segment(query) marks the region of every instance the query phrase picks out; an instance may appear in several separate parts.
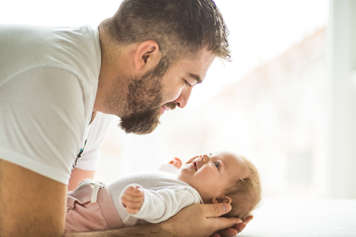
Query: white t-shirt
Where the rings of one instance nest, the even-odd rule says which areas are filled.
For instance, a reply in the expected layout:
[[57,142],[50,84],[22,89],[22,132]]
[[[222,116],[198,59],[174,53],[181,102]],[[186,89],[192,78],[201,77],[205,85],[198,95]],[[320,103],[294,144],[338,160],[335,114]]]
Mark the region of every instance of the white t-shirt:
[[0,27],[0,158],[16,164],[62,183],[67,184],[75,160],[86,139],[86,133],[92,113],[96,93],[101,62],[101,54],[98,30],[87,27],[73,28],[37,28],[25,26],[4,26]]
[[81,148],[83,151],[79,158],[78,156],[73,167],[78,168],[85,170],[95,170],[101,157],[100,148],[104,140],[108,130],[113,128],[113,126],[119,124],[119,118],[113,115],[105,114],[98,112],[96,115],[94,120],[92,121],[87,129],[87,133],[85,142],[85,146]]

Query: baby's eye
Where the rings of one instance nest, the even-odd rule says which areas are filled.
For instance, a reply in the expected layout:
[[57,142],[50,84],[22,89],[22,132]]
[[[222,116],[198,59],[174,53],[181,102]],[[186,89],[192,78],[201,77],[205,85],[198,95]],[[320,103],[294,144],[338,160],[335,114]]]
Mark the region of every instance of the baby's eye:
[[187,87],[192,87],[192,86],[189,82],[188,80],[184,79],[183,78],[185,85],[189,86]]
[[217,161],[215,161],[214,164],[216,167],[216,168],[220,168],[220,163]]

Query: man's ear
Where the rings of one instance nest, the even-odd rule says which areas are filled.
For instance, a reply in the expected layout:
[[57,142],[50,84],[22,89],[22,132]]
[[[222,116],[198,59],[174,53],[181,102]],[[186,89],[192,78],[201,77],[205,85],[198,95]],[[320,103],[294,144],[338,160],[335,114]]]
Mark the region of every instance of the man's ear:
[[136,49],[134,58],[135,68],[138,72],[139,71],[145,72],[153,69],[159,62],[161,58],[161,54],[159,46],[157,42],[152,40],[148,40],[142,42],[138,44]]

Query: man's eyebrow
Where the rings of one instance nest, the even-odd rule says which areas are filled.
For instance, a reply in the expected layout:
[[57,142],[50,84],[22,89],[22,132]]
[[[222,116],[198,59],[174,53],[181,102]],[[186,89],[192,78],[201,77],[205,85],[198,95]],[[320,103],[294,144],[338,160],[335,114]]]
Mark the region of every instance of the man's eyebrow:
[[192,73],[188,73],[189,76],[197,81],[197,84],[201,83],[202,81],[199,75],[194,74]]

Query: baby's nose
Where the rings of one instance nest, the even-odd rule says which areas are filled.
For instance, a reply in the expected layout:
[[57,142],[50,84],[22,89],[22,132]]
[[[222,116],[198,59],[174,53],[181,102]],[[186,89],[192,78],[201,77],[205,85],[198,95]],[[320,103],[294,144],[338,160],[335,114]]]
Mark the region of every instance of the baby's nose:
[[202,161],[204,162],[208,161],[208,156],[206,155],[202,155],[201,158]]

